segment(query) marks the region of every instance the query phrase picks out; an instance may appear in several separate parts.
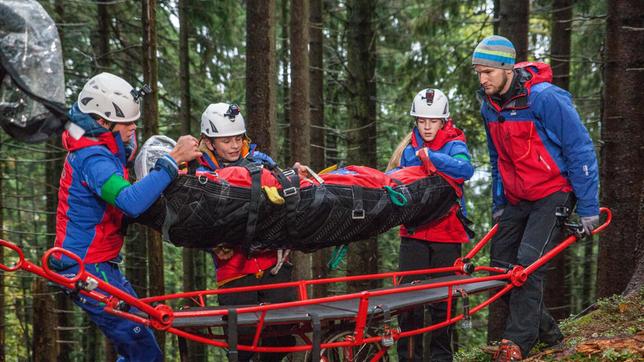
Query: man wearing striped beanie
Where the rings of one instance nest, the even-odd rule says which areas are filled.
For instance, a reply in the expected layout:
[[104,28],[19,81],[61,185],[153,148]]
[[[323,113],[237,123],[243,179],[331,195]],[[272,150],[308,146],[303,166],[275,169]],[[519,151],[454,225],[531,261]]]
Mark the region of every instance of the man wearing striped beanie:
[[[590,235],[599,222],[598,183],[598,167],[592,141],[575,108],[568,92],[552,84],[552,70],[548,64],[537,62],[515,63],[515,50],[513,44],[504,37],[493,35],[482,40],[473,52],[472,63],[480,82],[481,113],[488,138],[492,178],[493,204],[493,218],[498,224],[498,230],[491,242],[491,266],[510,268],[515,265],[526,267],[534,262],[562,241],[565,235],[556,216],[556,211],[575,209],[581,218],[585,234]],[[543,301],[543,285],[546,267],[542,267],[530,275],[522,286],[514,289],[502,299],[509,304],[509,313],[499,350],[495,356],[495,361],[517,361],[526,356],[538,341],[548,345],[558,344],[563,337],[555,321],[546,310]]]

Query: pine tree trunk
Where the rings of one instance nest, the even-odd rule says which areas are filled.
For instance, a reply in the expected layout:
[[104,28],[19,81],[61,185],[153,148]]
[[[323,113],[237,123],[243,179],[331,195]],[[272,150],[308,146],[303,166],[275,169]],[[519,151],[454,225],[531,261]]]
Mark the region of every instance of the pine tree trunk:
[[[179,62],[180,90],[181,106],[179,110],[179,115],[181,126],[181,134],[186,135],[191,133],[191,105],[190,82],[189,39],[191,31],[189,24],[189,14],[190,0],[179,0],[179,21],[180,25],[179,36]],[[183,275],[182,281],[184,291],[205,290],[205,286],[197,285],[197,271],[195,265],[198,259],[203,259],[205,253],[197,249],[183,248],[182,253]],[[187,355],[189,361],[205,361],[207,357],[205,345],[197,342],[187,341],[188,350]],[[186,305],[191,305],[192,301],[186,301]]]
[[33,330],[33,361],[38,362],[43,361],[43,362],[56,360],[56,336],[54,326],[56,325],[55,320],[55,315],[53,310],[54,302],[53,296],[47,285],[47,281],[42,278],[35,278],[33,284],[32,292],[33,300],[33,314],[34,316],[32,324]]
[[[507,38],[513,43],[516,50],[516,61],[518,62],[527,60],[528,50],[529,1],[530,0],[500,0],[498,8],[498,34]],[[491,304],[489,308],[488,327],[488,333],[487,338],[489,342],[500,340],[501,335],[505,327],[506,317],[509,311],[507,306],[500,300]]]
[[[55,307],[57,311],[57,316],[56,321],[53,327],[57,332],[57,340],[62,342],[57,343],[57,352],[56,361],[63,362],[71,361],[72,349],[72,344],[70,342],[75,338],[73,333],[69,328],[74,324],[70,313],[73,309],[72,303],[69,297],[63,293],[57,293],[55,296]],[[57,192],[59,185],[59,180],[62,170],[62,166],[64,162],[65,152],[61,151],[57,156],[62,158],[59,161],[49,164],[46,172],[50,172],[49,177],[53,193],[47,200],[47,209],[54,212],[57,208]],[[65,23],[65,15],[64,0],[56,0],[54,6],[54,15],[57,23]],[[47,230],[51,233],[55,233],[56,215],[47,218]],[[65,41],[65,36],[64,27],[59,27],[58,30],[64,57]],[[62,140],[55,136],[52,142],[52,149],[62,147]]]
[[82,315],[84,321],[83,325],[89,327],[83,330],[81,337],[83,356],[83,362],[93,362],[97,361],[101,353],[100,349],[101,345],[100,343],[102,335],[98,329],[94,324],[90,322],[87,314]]
[[[308,30],[309,0],[290,0],[290,8],[289,25],[291,82],[290,93],[289,130],[291,149],[291,160],[306,165],[310,165],[310,144],[311,140],[310,133],[309,78]],[[312,279],[311,253],[293,252],[294,270],[293,276],[297,280]]]
[[[553,72],[553,83],[562,88],[568,90],[571,43],[572,0],[554,0],[552,12],[551,53],[551,64]],[[544,302],[552,316],[558,320],[568,317],[570,313],[570,273],[569,262],[571,257],[570,248],[560,254],[547,264],[546,280],[544,292]]]
[[[50,345],[52,356],[48,350],[44,356],[51,357],[56,360],[62,360],[57,358],[68,345],[55,343],[58,340],[70,340],[73,338],[70,332],[55,327],[59,326],[63,327],[69,324],[69,318],[65,318],[65,313],[60,311],[59,305],[66,303],[61,299],[65,299],[69,303],[69,298],[56,287],[45,287],[44,289],[53,294],[44,297],[39,302],[45,304],[42,308],[42,312],[36,312],[38,316],[41,313],[52,313],[52,316],[45,316],[44,320],[51,325],[45,325],[43,332],[52,335],[39,337],[40,340],[53,341],[53,346]],[[62,149],[61,139],[57,136],[48,141],[48,146],[49,153],[47,158],[51,160],[46,163],[45,176],[46,198],[46,209],[49,213],[46,218],[46,229],[48,235],[55,235],[56,231],[56,213],[58,202],[58,193],[59,181],[63,166],[64,158],[66,155],[64,151],[54,152]],[[53,247],[55,238],[51,236],[47,243],[47,248]],[[34,345],[42,343],[36,340],[36,333],[34,333]],[[64,324],[60,324],[62,317],[65,319]],[[34,332],[40,328],[34,327]],[[34,295],[34,302],[38,298]],[[68,357],[61,356],[63,360]],[[54,312],[55,308],[60,312]]]
[[530,0],[500,0],[499,15],[499,25],[498,29],[499,35],[506,37],[513,43],[516,50],[516,62],[526,61],[528,57],[528,50],[529,45],[528,40],[529,14]]
[[[158,106],[158,79],[157,56],[156,6],[156,0],[142,0],[143,46],[143,68],[144,82],[150,85],[152,90],[151,94],[147,96],[143,103],[143,111],[144,139],[147,139],[153,135],[158,133],[158,119],[159,115]],[[149,277],[149,292],[151,296],[156,296],[164,294],[163,245],[160,234],[152,229],[146,229],[146,235],[148,254],[147,262]],[[165,347],[165,333],[161,331],[155,331],[156,337],[163,353]]]
[[500,1],[502,0],[493,0],[493,33],[495,34],[499,34],[500,8]]
[[191,106],[190,83],[189,39],[190,35],[189,21],[189,0],[179,0],[179,20],[180,24],[179,37],[179,71],[181,107],[179,109],[179,116],[181,124],[181,134],[186,135],[191,134]]
[[111,65],[109,40],[110,38],[110,16],[108,8],[108,3],[104,0],[97,0],[97,31],[95,36],[96,40],[95,46],[97,73],[109,70]]
[[281,156],[282,166],[286,167],[292,165],[293,161],[291,158],[290,144],[290,90],[289,69],[290,63],[289,59],[290,55],[288,30],[289,26],[288,20],[289,16],[289,6],[290,0],[281,0],[280,8],[281,40],[279,53],[282,77],[281,89],[282,93],[282,100],[283,116],[282,121],[286,126],[279,127],[282,132],[282,143],[280,149],[281,151],[279,156]]
[[103,337],[103,345],[105,353],[104,356],[104,360],[105,362],[109,362],[116,361],[116,360],[118,356],[115,349],[113,344],[111,343],[109,339]]
[[[5,277],[6,273],[0,273],[0,362],[6,362],[6,331],[5,316],[6,312],[5,305],[6,301],[5,286]],[[3,189],[4,191],[3,178],[0,178],[0,239],[4,239],[4,196]],[[4,265],[4,247],[0,247],[0,263]],[[2,154],[4,134],[0,132],[0,154]],[[0,175],[4,175],[4,162],[0,159]]]
[[[323,46],[324,36],[322,30],[324,25],[323,18],[323,0],[311,0],[310,5],[309,31],[310,89],[310,96],[311,150],[311,168],[317,172],[326,166],[325,153],[324,107],[324,77]],[[326,262],[329,257],[329,249],[325,248],[314,253],[312,265],[312,275],[315,279],[327,277],[327,271]],[[322,284],[314,286],[314,296],[318,297],[327,296],[327,285]]]
[[275,2],[263,0],[249,0],[245,3],[247,8],[246,25],[246,110],[247,128],[250,136],[257,144],[261,145],[263,151],[269,154],[278,149],[275,136],[276,122],[276,81],[275,8]]
[[603,143],[601,151],[601,204],[611,208],[614,214],[612,225],[600,235],[598,267],[598,297],[604,297],[623,292],[638,266],[638,260],[644,252],[644,241],[641,237],[644,208],[641,203],[644,186],[644,155],[641,150],[644,140],[642,121],[644,114],[642,106],[641,88],[644,83],[644,36],[642,21],[644,14],[644,2],[637,0],[610,0],[608,5],[604,63],[604,74],[605,86],[603,94],[603,112],[601,134]]
[[[364,165],[377,168],[376,149],[376,83],[375,79],[376,57],[375,9],[372,1],[366,0],[348,0],[347,5],[348,17],[347,30],[348,84],[349,96],[347,100],[348,120],[349,129],[346,134],[348,151],[347,162],[351,164]],[[348,263],[351,267],[348,272],[352,275],[376,273],[378,269],[378,250],[376,237],[367,240],[349,244]],[[351,291],[358,291],[377,287],[379,283],[372,281],[352,283],[349,287]]]

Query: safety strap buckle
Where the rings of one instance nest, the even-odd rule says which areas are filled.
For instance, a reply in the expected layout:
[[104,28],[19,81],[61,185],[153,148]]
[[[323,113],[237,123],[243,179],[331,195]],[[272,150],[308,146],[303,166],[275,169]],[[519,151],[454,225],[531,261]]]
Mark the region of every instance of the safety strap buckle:
[[465,329],[470,329],[472,328],[472,324],[470,312],[469,296],[467,292],[463,289],[457,289],[457,292],[461,295],[463,302],[463,312],[462,327]]
[[361,219],[365,219],[365,216],[366,214],[364,209],[360,209],[358,210],[352,210],[352,219],[356,220]]
[[293,196],[297,194],[297,190],[296,187],[290,187],[283,190],[284,197],[288,197]]
[[296,174],[295,170],[291,169],[286,169],[288,170],[282,171],[282,174],[286,177],[290,177],[295,175]]

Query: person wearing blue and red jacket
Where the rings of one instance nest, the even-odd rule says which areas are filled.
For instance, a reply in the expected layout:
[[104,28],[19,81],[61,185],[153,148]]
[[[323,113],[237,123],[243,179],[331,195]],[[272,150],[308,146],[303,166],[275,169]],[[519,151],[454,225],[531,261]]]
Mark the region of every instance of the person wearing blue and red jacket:
[[[256,150],[256,145],[251,143],[247,136],[244,120],[237,105],[225,103],[216,103],[208,106],[201,116],[201,135],[199,148],[201,153],[199,171],[211,171],[230,166],[243,166],[249,163],[261,164],[265,167],[273,168],[277,165],[269,156]],[[291,264],[281,262],[278,268],[278,252],[274,250],[263,252],[257,255],[249,256],[240,248],[230,248],[218,246],[212,250],[218,287],[228,288],[272,284],[291,281]],[[219,305],[255,305],[265,303],[277,303],[295,300],[294,290],[290,289],[271,289],[252,292],[219,294]],[[295,345],[295,339],[291,335],[262,339],[262,346],[280,345],[278,346]],[[240,341],[251,342],[254,328],[241,328]],[[260,357],[262,361],[281,361],[286,354],[264,354]],[[239,350],[237,359],[241,362],[250,361],[254,353]]]
[[[449,107],[448,100],[444,93],[436,89],[424,89],[415,96],[410,113],[416,120],[414,130],[403,139],[392,156],[387,170],[423,164],[418,152],[425,152],[436,169],[462,187],[463,182],[472,177],[474,169],[471,163],[464,133],[454,126],[453,122],[449,117]],[[402,271],[452,266],[455,260],[461,256],[461,244],[469,241],[468,234],[463,222],[466,212],[463,198],[460,204],[456,203],[448,215],[438,220],[411,230],[401,226],[400,233],[401,239],[399,261],[399,270]],[[432,361],[453,361],[453,329],[451,325],[432,332],[430,349]],[[399,361],[423,361],[423,335],[419,334],[408,338],[399,339],[397,347]],[[399,324],[402,331],[417,329],[424,326],[424,308],[420,307],[399,315]],[[447,302],[431,304],[430,308],[432,323],[437,323],[447,319]],[[426,275],[417,275],[403,278],[402,282],[410,282],[414,280],[427,279]],[[445,276],[445,274],[432,274],[431,277]]]
[[[108,73],[101,73],[89,79],[69,113],[77,133],[64,131],[62,135],[63,146],[68,150],[60,180],[55,246],[63,248],[75,254],[81,259],[86,271],[115,287],[137,296],[133,289],[118,267],[122,259],[119,254],[123,244],[122,226],[124,217],[136,217],[150,207],[177,175],[177,164],[191,160],[201,155],[197,150],[197,140],[191,136],[182,136],[173,150],[158,160],[148,176],[133,185],[128,180],[126,163],[134,154],[136,122],[140,115],[139,99],[143,94],[121,78]],[[163,356],[152,332],[145,326],[104,312],[100,302],[71,293],[74,302],[88,314],[90,318],[114,345],[121,361],[163,361]],[[50,259],[51,266],[61,274],[68,277],[75,275],[80,267],[73,259],[61,254]]]
[[[599,222],[598,181],[598,167],[592,141],[573,105],[570,93],[552,84],[552,70],[544,63],[515,63],[515,48],[507,38],[491,35],[480,42],[473,53],[472,63],[481,84],[479,95],[482,100],[481,111],[487,135],[492,173],[493,217],[500,227],[492,240],[491,261],[493,266],[529,265],[563,240],[563,231],[558,225],[555,213],[558,208],[565,207],[571,210],[575,207],[583,225],[585,233],[590,234]],[[510,311],[496,360],[501,361],[519,360],[526,356],[538,340],[549,345],[557,344],[563,337],[552,317],[548,314],[543,303],[543,283],[545,271],[543,267],[530,275],[522,287],[513,289],[508,299]]]

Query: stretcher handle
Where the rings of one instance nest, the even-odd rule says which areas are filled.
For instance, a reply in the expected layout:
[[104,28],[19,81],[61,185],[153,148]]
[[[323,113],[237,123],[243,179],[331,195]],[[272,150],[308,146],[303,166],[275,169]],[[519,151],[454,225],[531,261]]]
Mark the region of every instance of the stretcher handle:
[[20,247],[6,240],[0,239],[0,245],[5,248],[12,250],[18,255],[19,259],[16,264],[12,266],[8,266],[4,264],[0,263],[0,269],[8,272],[12,272],[22,268],[22,266],[25,261],[23,252]]
[[596,228],[591,232],[593,235],[603,231],[611,222],[612,220],[612,212],[609,208],[605,207],[601,207],[600,210],[600,214],[605,213],[606,214],[606,218],[603,224],[602,224]]
[[[81,277],[85,272],[85,267],[80,257],[72,252],[68,250],[59,247],[55,247],[46,251],[42,258],[42,267],[46,274],[52,281],[64,284],[71,283],[76,283]],[[49,260],[53,253],[60,253],[67,256],[73,260],[79,265],[79,269],[75,276],[71,277],[65,277],[55,271],[51,270],[49,264]]]

